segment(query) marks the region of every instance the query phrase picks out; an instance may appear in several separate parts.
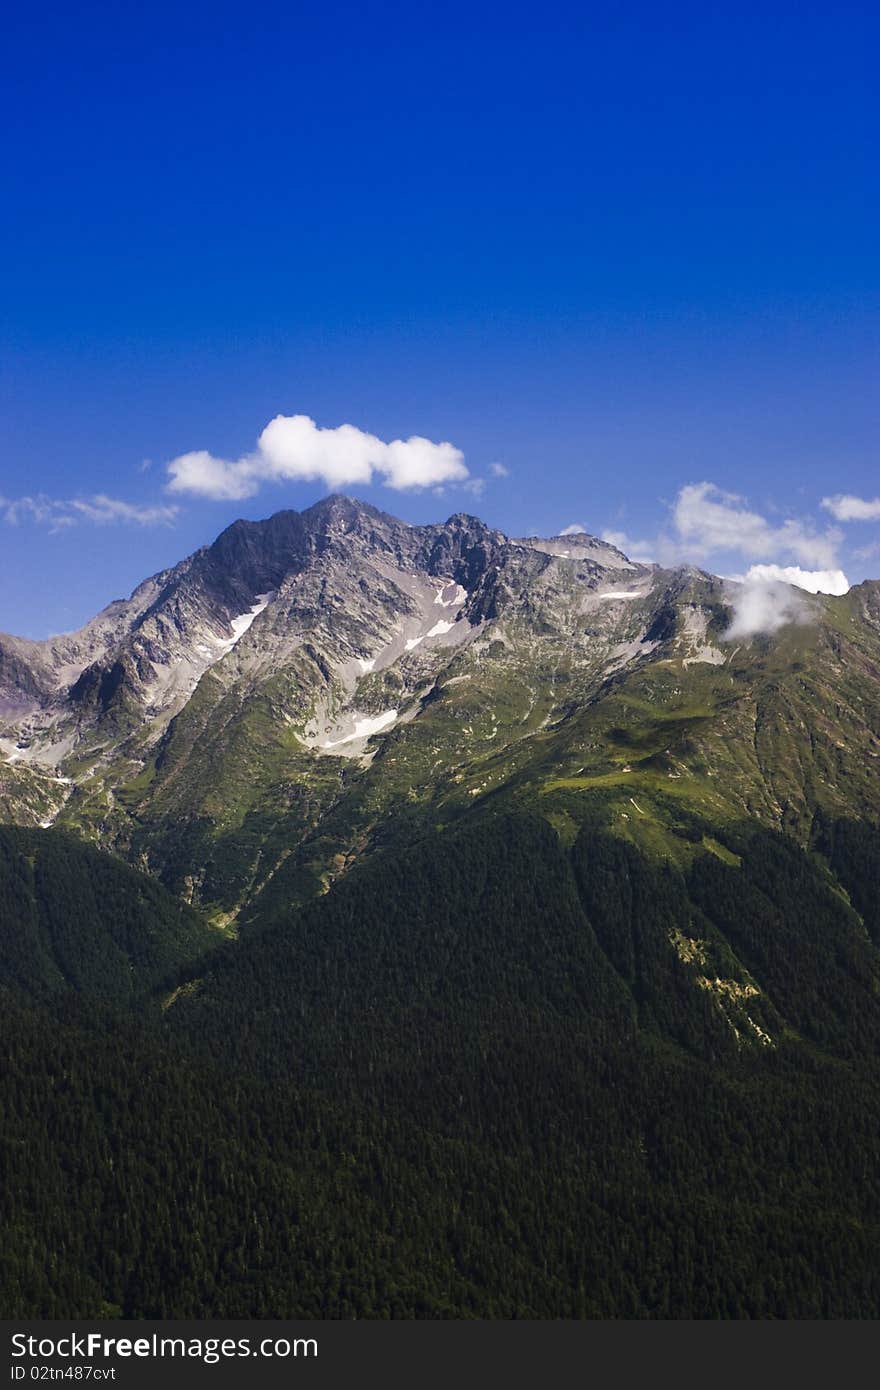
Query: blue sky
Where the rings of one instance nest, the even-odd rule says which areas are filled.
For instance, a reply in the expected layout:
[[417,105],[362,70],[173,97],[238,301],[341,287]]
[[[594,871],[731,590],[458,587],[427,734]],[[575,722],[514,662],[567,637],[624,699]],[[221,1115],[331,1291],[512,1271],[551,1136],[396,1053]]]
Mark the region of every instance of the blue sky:
[[877,7],[866,5],[463,5],[183,6],[21,8],[7,19],[2,93],[4,218],[0,219],[0,629],[36,636],[72,628],[144,577],[208,541],[233,518],[310,505],[341,477],[344,489],[415,522],[469,509],[514,535],[581,525],[664,562],[688,557],[726,574],[761,563],[858,578],[880,574],[880,479],[877,464]]

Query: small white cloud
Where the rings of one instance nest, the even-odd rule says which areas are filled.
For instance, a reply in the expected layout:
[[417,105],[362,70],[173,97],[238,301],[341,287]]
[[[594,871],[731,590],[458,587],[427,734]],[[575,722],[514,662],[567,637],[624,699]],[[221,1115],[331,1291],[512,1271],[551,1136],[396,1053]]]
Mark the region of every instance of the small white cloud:
[[586,534],[586,528],[582,525],[578,523],[572,523],[561,530],[558,534],[561,536],[566,536],[582,534]]
[[51,532],[61,531],[84,521],[100,525],[120,523],[146,526],[171,523],[180,510],[175,504],[165,504],[141,506],[99,493],[88,498],[58,499],[41,494],[13,499],[0,498],[0,514],[6,523],[16,525],[26,522],[48,526]]
[[737,580],[731,596],[734,616],[724,636],[726,641],[745,641],[758,634],[772,635],[787,624],[809,622],[813,611],[803,593],[844,595],[850,586],[842,570],[806,571],[796,566],[783,567],[776,564],[759,564],[751,567],[742,580]]
[[189,452],[174,459],[166,466],[171,480],[166,486],[169,491],[177,493],[188,493],[208,497],[214,500],[240,500],[253,494],[260,486],[248,474],[245,468],[246,459],[235,464],[216,458],[205,450]]
[[706,481],[682,487],[673,508],[673,520],[680,541],[693,559],[704,557],[716,551],[739,552],[750,560],[771,559],[775,554],[790,554],[800,562],[825,568],[833,567],[841,533],[832,529],[818,535],[807,523],[793,519],[785,520],[781,526],[774,526],[762,515],[747,508],[739,495],[725,492],[712,483]]
[[733,618],[723,637],[727,642],[746,641],[759,634],[772,635],[788,623],[808,621],[810,614],[807,601],[796,588],[778,581],[751,580],[739,583],[732,596]]
[[833,527],[819,533],[806,520],[788,519],[777,525],[747,506],[740,495],[724,491],[711,482],[704,481],[680,488],[671,509],[671,527],[647,539],[634,539],[621,530],[607,529],[602,532],[602,539],[620,549],[633,561],[646,564],[657,562],[668,567],[684,564],[704,564],[714,554],[741,555],[746,562],[761,561],[776,564],[780,556],[790,557],[799,563],[791,567],[791,571],[841,574],[836,569],[836,551],[843,534]]
[[463,490],[477,497],[482,496],[487,485],[487,479],[479,477],[469,479],[462,484]]
[[813,594],[822,593],[833,595],[842,595],[848,592],[850,586],[847,577],[841,569],[808,571],[796,566],[783,567],[776,564],[758,564],[750,567],[744,579],[744,583],[781,582],[795,586]]
[[835,517],[840,522],[880,520],[880,497],[869,500],[850,494],[838,494],[821,499],[821,506]]
[[254,495],[266,481],[321,481],[332,489],[378,481],[396,490],[416,490],[469,479],[461,451],[448,442],[436,443],[419,436],[385,442],[349,424],[321,429],[309,416],[278,416],[261,433],[255,451],[235,461],[220,459],[204,450],[190,452],[173,459],[167,466],[170,492],[188,492],[219,500],[238,500]]
[[870,561],[880,556],[880,542],[874,542],[863,547],[855,549],[853,553],[856,558],[862,561]]
[[510,474],[510,470],[503,464],[499,462],[494,462],[489,465],[489,472],[492,477],[508,477]]
[[33,496],[25,496],[15,499],[2,498],[3,520],[10,525],[18,525],[25,521],[29,521],[42,524],[52,521],[58,504],[43,494]]
[[623,552],[630,560],[640,564],[651,564],[655,562],[656,554],[662,547],[660,542],[640,541],[630,537],[623,531],[608,529],[601,532],[601,539],[608,544]]
[[66,504],[79,515],[96,524],[110,524],[118,522],[147,526],[161,524],[169,524],[180,510],[175,504],[150,505],[144,506],[133,504],[98,493],[89,499],[75,499]]

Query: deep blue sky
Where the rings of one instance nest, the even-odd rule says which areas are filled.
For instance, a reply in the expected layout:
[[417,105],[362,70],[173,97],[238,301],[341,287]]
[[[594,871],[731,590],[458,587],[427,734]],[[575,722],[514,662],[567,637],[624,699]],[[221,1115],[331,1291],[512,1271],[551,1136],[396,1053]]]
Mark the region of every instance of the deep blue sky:
[[[236,460],[275,415],[309,414],[324,428],[349,423],[386,441],[415,434],[458,446],[474,479],[503,464],[481,495],[449,485],[442,496],[375,485],[346,488],[412,521],[470,509],[511,533],[553,533],[571,524],[622,533],[659,558],[680,548],[727,574],[757,561],[844,568],[851,581],[880,571],[880,517],[838,524],[820,499],[842,493],[877,498],[878,232],[877,8],[872,5],[335,5],[157,5],[22,7],[6,16],[2,108],[0,498],[0,629],[36,635],[71,628],[148,574],[209,540],[234,517],[308,505],[328,489],[319,481],[270,483],[242,501],[167,495],[166,462],[192,449]],[[731,513],[731,545],[699,543],[700,512],[686,531],[674,507],[682,487],[704,481],[747,500],[714,502]],[[66,504],[99,494],[142,507],[179,506],[172,525],[92,521]],[[736,542],[743,509],[765,518],[762,530],[744,551]],[[39,495],[49,500],[32,510],[7,505]]]

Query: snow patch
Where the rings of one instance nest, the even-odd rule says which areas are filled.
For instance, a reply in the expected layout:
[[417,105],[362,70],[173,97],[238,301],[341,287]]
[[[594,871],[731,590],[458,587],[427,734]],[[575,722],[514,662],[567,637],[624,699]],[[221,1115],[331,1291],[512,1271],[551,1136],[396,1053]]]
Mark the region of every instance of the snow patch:
[[642,591],[606,591],[595,595],[601,601],[634,600],[645,596]]
[[398,719],[398,709],[389,709],[377,716],[366,717],[356,721],[353,732],[340,739],[326,741],[319,746],[325,748],[333,748],[357,740],[367,738],[387,728]]
[[468,592],[460,585],[452,581],[444,581],[435,596],[434,604],[444,607],[460,607],[468,600]]
[[410,639],[405,642],[405,650],[410,651],[419,645],[425,639],[443,635],[452,629],[455,625],[454,620],[441,620],[437,621],[429,631],[415,638]]
[[257,595],[254,605],[244,613],[231,620],[232,638],[219,641],[218,646],[225,651],[231,650],[240,640],[249,629],[257,617],[268,605],[274,595],[273,591]]

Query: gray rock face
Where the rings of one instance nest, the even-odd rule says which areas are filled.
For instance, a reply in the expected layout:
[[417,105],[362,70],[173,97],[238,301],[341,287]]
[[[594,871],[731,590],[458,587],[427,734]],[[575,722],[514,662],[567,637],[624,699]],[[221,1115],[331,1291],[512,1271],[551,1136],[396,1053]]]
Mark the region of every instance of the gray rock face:
[[262,522],[236,521],[209,546],[140,585],[129,599],[115,601],[80,631],[42,643],[0,636],[0,819],[84,829],[154,867],[173,856],[182,825],[199,839],[283,813],[306,833],[327,810],[345,780],[380,761],[391,737],[423,730],[406,744],[417,765],[408,773],[391,756],[384,767],[397,796],[427,796],[436,779],[463,759],[526,740],[592,697],[598,685],[670,648],[695,661],[715,660],[706,632],[716,581],[693,572],[667,573],[629,561],[620,551],[588,535],[513,540],[464,513],[438,525],[410,526],[362,502],[331,496],[302,513],[282,511]]
[[643,579],[648,572],[592,537],[512,541],[473,517],[459,513],[441,525],[411,527],[366,504],[332,496],[301,514],[283,510],[264,522],[236,521],[210,546],[142,584],[128,600],[115,601],[81,631],[40,643],[0,636],[0,735],[30,761],[54,767],[97,738],[111,744],[145,724],[153,740],[188,701],[205,673],[223,665],[223,680],[276,672],[296,656],[309,658],[314,667],[315,709],[306,738],[341,746],[333,735],[357,725],[357,709],[346,710],[360,677],[404,660],[423,667],[427,653],[464,642],[487,623],[518,614],[553,627],[553,609],[567,606],[571,584],[582,585],[584,602],[606,574],[614,582],[622,573]]

